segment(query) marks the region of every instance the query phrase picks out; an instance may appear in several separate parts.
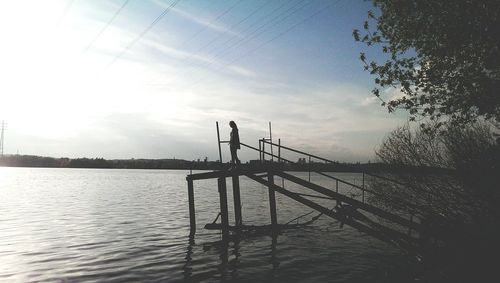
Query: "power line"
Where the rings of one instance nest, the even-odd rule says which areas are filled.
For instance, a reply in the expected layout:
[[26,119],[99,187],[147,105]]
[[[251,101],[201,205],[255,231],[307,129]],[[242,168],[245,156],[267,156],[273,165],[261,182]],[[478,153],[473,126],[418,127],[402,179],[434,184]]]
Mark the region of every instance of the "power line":
[[[211,45],[215,42],[220,38],[226,34],[228,33],[227,29],[224,33],[220,34],[212,39],[212,40],[200,48],[197,49],[194,54],[193,54],[185,59],[187,61],[198,53]],[[235,28],[248,19],[265,6],[271,3],[272,3],[272,1],[268,1],[254,10],[248,15],[244,18],[232,26],[234,28]]]
[[[335,5],[341,1],[339,0],[336,1],[331,3],[318,10],[312,14],[302,20],[291,26],[287,29],[261,44],[255,48],[246,53],[241,56],[237,57],[234,59],[223,65],[216,70],[218,70],[242,59],[245,57],[254,53],[261,48],[279,38],[291,31],[295,28],[304,23],[310,20],[314,17],[322,13],[331,7]],[[202,80],[199,80],[193,84],[192,85],[199,83]]]
[[88,51],[97,40],[106,30],[113,22],[125,7],[129,2],[131,0],[125,0],[119,8],[113,15],[110,19],[94,38],[91,41],[88,45],[83,51],[84,53]]
[[230,64],[236,61],[238,61],[243,57],[252,54],[262,47],[268,44],[289,32],[298,26],[310,20],[317,15],[324,12],[325,11],[329,8],[337,4],[341,0],[336,0],[338,1],[329,4],[325,6],[296,24],[289,27],[289,28],[278,34],[274,37],[260,45],[253,50],[234,60],[229,63]]
[[[255,37],[254,35],[263,28],[267,27],[278,19],[279,19],[288,12],[292,9],[292,13],[285,17],[284,19],[305,6],[304,5],[298,9],[294,10],[303,0],[300,0],[287,9],[274,16],[275,13],[285,6],[289,2],[285,1],[279,6],[275,8],[269,13],[262,17],[258,20],[241,32],[245,33],[251,29],[250,33],[233,44],[228,46],[220,51],[215,55],[211,57],[211,61],[207,63],[198,64],[198,68],[204,67],[208,67],[213,64],[215,59],[219,58],[223,54],[227,54],[226,51],[236,46],[238,47],[246,41]],[[223,44],[230,42],[237,36],[233,34],[233,36],[224,42]],[[263,20],[265,20],[264,24],[260,25],[256,29],[252,30],[252,28],[261,22]],[[264,32],[260,32],[257,36],[263,33]],[[272,27],[278,23],[274,23],[276,24],[271,26]],[[197,56],[195,54],[191,56]],[[195,65],[193,63],[189,65]]]
[[213,20],[207,25],[206,25],[198,30],[197,32],[187,39],[181,44],[181,47],[183,47],[189,42],[196,37],[202,32],[209,27],[207,26],[210,25],[217,22],[217,21],[225,15],[242,2],[242,0],[240,0],[236,2],[231,6],[227,9],[225,10],[221,13]]
[[[200,67],[208,67],[213,64],[214,61],[222,56],[232,52],[244,44],[266,32],[284,21],[288,18],[296,13],[302,9],[306,6],[312,3],[312,1],[299,1],[287,9],[276,16],[265,22],[261,25],[252,31],[247,36],[242,38],[234,43],[219,51],[216,55],[211,57],[211,62],[205,64],[201,64]],[[275,9],[273,12],[277,10]],[[229,51],[232,49],[233,51]],[[282,6],[278,7],[281,8]]]
[[[235,50],[247,42],[253,39],[258,37],[266,32],[284,21],[288,18],[302,9],[306,6],[312,3],[312,1],[307,2],[305,1],[299,1],[292,6],[287,9],[281,13],[276,17],[273,18],[269,21],[260,26],[249,34],[249,35],[243,38],[231,45],[222,50],[216,55],[212,58],[214,60],[221,57],[223,55],[228,55],[227,51],[231,49]],[[298,7],[300,3],[304,4]]]
[[107,66],[107,68],[108,68],[112,65],[119,59],[130,49],[146,35],[163,17],[171,11],[171,9],[175,7],[181,0],[174,0],[151,24],[144,30],[132,41],[116,56],[113,59]]
[[[265,6],[268,4],[272,3],[272,1],[268,1],[263,5],[259,7],[250,14],[244,19],[237,24],[236,25],[236,26],[243,22],[247,19],[254,15],[254,14],[260,10]],[[261,19],[263,19],[272,14],[276,11],[283,7],[287,2],[284,2],[283,4],[276,8],[265,16],[260,18]],[[221,44],[220,45],[222,46],[227,43],[231,42],[234,38],[238,37],[238,34],[235,34]],[[244,33],[250,29],[258,23],[260,21],[256,21],[243,31],[241,32]]]

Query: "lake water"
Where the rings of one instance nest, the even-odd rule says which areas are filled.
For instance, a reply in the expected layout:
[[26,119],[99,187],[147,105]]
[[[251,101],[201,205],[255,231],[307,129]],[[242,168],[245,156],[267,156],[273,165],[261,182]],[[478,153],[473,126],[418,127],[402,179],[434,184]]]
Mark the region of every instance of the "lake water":
[[[220,211],[216,180],[194,181],[197,218],[197,232],[193,240],[189,238],[189,221],[187,199],[186,170],[132,170],[0,168],[0,281],[5,282],[274,282],[406,282],[415,280],[418,267],[413,259],[394,247],[346,226],[340,228],[338,222],[323,215],[310,226],[282,231],[275,239],[269,235],[243,235],[238,241],[229,243],[227,258],[223,247],[219,243],[221,236],[219,232],[202,229],[204,224],[212,222]],[[241,194],[243,209],[244,224],[269,224],[268,192],[264,187],[246,178],[241,178]],[[278,221],[283,223],[312,210],[277,193]],[[359,184],[361,178],[356,174],[338,173],[345,179]],[[313,175],[311,180],[329,186],[329,181]],[[231,186],[228,178],[228,199],[232,201]],[[230,221],[235,222],[230,201]],[[295,173],[306,177],[308,173]],[[302,220],[311,219],[314,213]],[[335,203],[325,203],[330,208]]]

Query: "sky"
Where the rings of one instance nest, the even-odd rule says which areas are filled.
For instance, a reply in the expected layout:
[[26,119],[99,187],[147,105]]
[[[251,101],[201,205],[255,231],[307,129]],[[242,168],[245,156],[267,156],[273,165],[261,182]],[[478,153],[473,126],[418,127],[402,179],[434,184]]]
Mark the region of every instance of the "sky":
[[[218,159],[217,138],[215,124],[218,120],[222,139],[228,139],[230,129],[227,122],[234,120],[238,125],[242,142],[258,147],[258,139],[270,136],[268,123],[272,122],[273,140],[281,139],[281,144],[337,160],[350,162],[374,160],[374,151],[388,133],[407,119],[404,113],[390,114],[370,92],[374,86],[373,79],[364,69],[358,54],[365,51],[369,57],[379,58],[380,54],[353,40],[352,29],[361,29],[372,2],[340,0],[210,0],[8,0],[0,2],[0,33],[2,37],[0,48],[0,120],[7,122],[3,152],[60,157],[147,158]],[[242,160],[257,159],[258,153],[243,148],[239,153]],[[222,147],[224,161],[229,160],[229,148]],[[393,90],[387,89],[385,96],[395,95]]]

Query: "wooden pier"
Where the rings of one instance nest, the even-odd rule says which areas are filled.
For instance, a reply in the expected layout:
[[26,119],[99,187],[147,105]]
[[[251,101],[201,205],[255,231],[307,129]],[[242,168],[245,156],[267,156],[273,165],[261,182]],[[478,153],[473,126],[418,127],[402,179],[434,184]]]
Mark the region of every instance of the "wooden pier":
[[[215,229],[221,229],[223,240],[228,240],[232,233],[237,233],[244,227],[240,194],[240,178],[244,177],[263,185],[268,192],[270,223],[266,228],[273,232],[283,226],[277,220],[278,209],[276,205],[276,193],[281,194],[324,215],[339,221],[341,225],[348,225],[362,232],[399,247],[409,252],[418,254],[421,233],[423,228],[418,218],[413,215],[403,216],[373,205],[365,200],[365,193],[378,194],[365,187],[364,181],[366,172],[362,174],[364,183],[360,186],[338,178],[327,173],[315,171],[310,172],[307,179],[298,177],[282,170],[280,165],[284,162],[292,162],[280,156],[283,150],[287,150],[326,162],[334,162],[327,159],[287,147],[282,146],[280,141],[276,144],[272,142],[271,135],[269,139],[260,139],[258,148],[241,143],[242,146],[259,152],[260,164],[246,165],[240,165],[235,169],[191,174],[187,176],[190,225],[190,234],[194,235],[196,231],[195,190],[194,182],[198,180],[217,179],[220,207],[220,224],[213,223],[206,226]],[[229,221],[227,190],[227,178],[232,182],[234,209],[234,226],[230,226]],[[312,172],[335,181],[336,188],[332,189],[313,183],[309,177]],[[339,183],[360,191],[362,196],[361,200],[338,192]],[[306,189],[307,193],[298,193],[285,188],[283,180],[280,184],[275,183],[275,176]],[[329,208],[316,202],[317,198],[331,200],[333,208]],[[272,147],[277,147],[278,156],[274,155]],[[219,150],[221,143],[225,143],[219,139]],[[368,174],[373,177],[379,177],[372,174]],[[266,145],[270,149],[265,151]],[[220,156],[222,161],[222,152]]]

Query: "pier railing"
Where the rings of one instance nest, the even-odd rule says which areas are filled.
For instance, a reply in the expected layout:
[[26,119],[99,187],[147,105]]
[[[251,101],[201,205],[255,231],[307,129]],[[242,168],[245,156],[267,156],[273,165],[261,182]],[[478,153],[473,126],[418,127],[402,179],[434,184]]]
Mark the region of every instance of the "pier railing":
[[[394,185],[405,186],[405,184],[399,181],[362,170],[359,168],[354,168],[348,165],[341,165],[352,170],[352,172],[361,174],[362,181],[360,185],[347,181],[331,175],[329,171],[314,170],[314,161],[318,160],[323,162],[326,164],[338,164],[338,162],[313,154],[282,145],[280,139],[278,139],[278,143],[274,143],[269,139],[264,138],[259,140],[259,148],[255,147],[242,142],[240,142],[240,145],[254,151],[258,151],[259,155],[259,159],[261,163],[271,162],[284,163],[297,164],[297,162],[288,159],[282,156],[283,151],[289,151],[308,158],[308,163],[305,164],[308,172],[308,181],[311,182],[311,174],[314,173],[332,180],[335,181],[335,191],[339,193],[339,184],[341,184],[348,187],[349,191],[358,190],[361,197],[361,202],[365,203],[369,194],[375,197],[386,198],[386,196],[381,193],[367,187],[367,177],[380,180]],[[417,212],[416,205],[403,199],[397,199],[398,204],[402,205],[405,207],[411,218],[413,218]],[[227,143],[230,141],[221,141],[221,143]],[[273,151],[273,147],[278,150]],[[266,160],[266,155],[270,159]],[[265,149],[269,147],[269,151]],[[277,155],[273,153],[277,151]]]
[[[335,181],[335,191],[338,193],[341,186],[347,187],[348,193],[356,197],[360,197],[360,202],[365,203],[370,195],[379,199],[383,199],[387,200],[388,196],[374,190],[367,186],[367,178],[371,178],[371,181],[378,181],[393,186],[397,186],[403,188],[409,185],[402,182],[352,166],[344,164],[340,164],[330,159],[286,146],[281,144],[281,139],[278,139],[277,143],[273,142],[271,123],[269,123],[269,138],[262,138],[258,140],[258,148],[245,143],[240,142],[241,146],[259,153],[258,160],[262,163],[275,163],[280,164],[285,163],[296,164],[298,163],[283,157],[284,153],[294,153],[307,158],[308,162],[303,164],[308,173],[308,181],[311,182],[311,174],[316,174]],[[361,184],[347,181],[332,175],[330,171],[326,171],[318,170],[317,163],[331,164],[335,164],[351,170],[352,172],[361,174]],[[403,208],[401,212],[408,213],[411,219],[418,215],[418,205],[410,202],[405,199],[397,198],[393,196],[389,196],[392,203],[397,203],[399,207]],[[227,144],[231,141],[220,139],[220,135],[218,122],[216,122],[216,127],[217,133],[219,154],[220,162],[223,163],[221,144]],[[284,180],[282,177],[282,185],[284,185]]]
[[[271,136],[271,124],[269,138],[258,139],[258,147],[240,142],[241,148],[250,150],[259,155],[257,160],[252,160],[251,164],[229,168],[223,163],[221,144],[228,144],[228,140],[220,140],[219,128],[217,123],[217,133],[219,153],[220,170],[190,174],[186,178],[188,185],[188,195],[191,236],[196,230],[194,192],[194,180],[217,179],[217,183],[220,205],[220,224],[215,223],[207,224],[205,229],[221,229],[223,239],[228,239],[230,231],[237,232],[250,226],[243,225],[240,192],[240,177],[245,177],[262,184],[264,189],[268,190],[271,221],[270,228],[274,230],[281,227],[277,220],[277,210],[275,193],[279,193],[314,210],[339,221],[341,225],[346,224],[389,243],[395,244],[407,250],[417,252],[419,244],[430,239],[427,225],[419,213],[419,206],[401,197],[384,193],[371,185],[373,181],[392,189],[404,188],[405,184],[399,181],[366,171],[361,168],[342,164],[320,156],[282,145],[279,138],[275,144]],[[229,225],[228,203],[226,181],[229,177],[232,184],[234,203],[234,226]],[[361,174],[361,182],[347,180],[332,173],[339,166],[343,166],[353,172]],[[311,182],[311,174],[316,174],[334,181],[335,186],[325,185],[324,180]],[[292,174],[287,169],[297,169],[297,165],[301,171],[308,171],[308,176]],[[308,159],[309,163],[292,161],[290,156],[300,155],[300,161]],[[335,201],[335,203],[325,201],[317,202],[311,198],[318,198]],[[275,177],[281,178],[283,184],[275,183]],[[291,186],[285,186],[285,181],[290,182]],[[289,167],[288,163],[296,165]],[[351,193],[354,189],[357,194]]]

